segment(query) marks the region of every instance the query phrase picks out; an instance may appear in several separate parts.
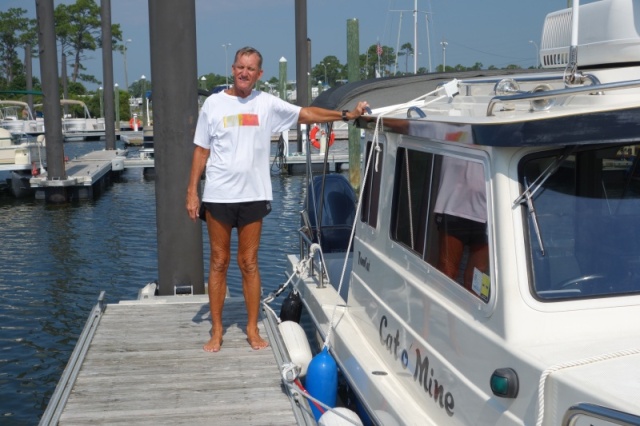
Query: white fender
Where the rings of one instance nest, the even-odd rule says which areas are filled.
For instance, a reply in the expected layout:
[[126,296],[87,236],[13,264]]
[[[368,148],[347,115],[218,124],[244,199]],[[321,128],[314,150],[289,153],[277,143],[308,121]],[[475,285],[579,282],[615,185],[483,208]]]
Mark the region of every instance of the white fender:
[[300,370],[300,378],[306,375],[307,369],[312,357],[311,351],[307,337],[302,327],[297,323],[293,321],[284,321],[278,325],[279,330],[289,354],[291,360]]
[[[335,426],[358,425],[362,426],[364,424],[362,422],[356,413],[344,407],[338,407],[330,411],[325,412],[320,418],[318,422],[318,426]],[[343,416],[348,418],[350,420],[347,420],[332,411],[337,411]]]

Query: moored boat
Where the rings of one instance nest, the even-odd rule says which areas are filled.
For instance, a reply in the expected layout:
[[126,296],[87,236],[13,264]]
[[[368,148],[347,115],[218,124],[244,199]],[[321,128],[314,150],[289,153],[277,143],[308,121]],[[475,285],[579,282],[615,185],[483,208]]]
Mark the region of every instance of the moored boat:
[[[640,326],[634,319],[640,315],[640,163],[637,151],[640,140],[640,39],[634,25],[640,20],[640,0],[603,0],[549,14],[545,20],[540,55],[545,72],[457,79],[450,74],[433,90],[414,100],[411,88],[404,103],[379,107],[356,123],[365,133],[360,197],[353,218],[353,233],[340,238],[343,244],[327,244],[320,217],[338,217],[344,208],[335,209],[334,200],[345,200],[328,187],[303,213],[300,254],[291,254],[288,274],[320,338],[320,345],[330,352],[362,408],[361,415],[376,424],[499,425],[640,424],[640,374]],[[358,97],[376,96],[360,87]]]
[[[89,139],[98,139],[105,136],[105,123],[104,118],[96,118],[92,117],[85,103],[79,100],[65,99],[61,99],[60,103],[63,109],[62,126],[62,130],[65,140],[78,139],[82,140]],[[65,112],[74,107],[79,108],[81,114],[77,115]]]
[[14,100],[0,100],[0,126],[10,132],[14,135],[18,136],[26,134],[33,136],[44,134],[44,120],[41,118],[36,118],[26,102]]

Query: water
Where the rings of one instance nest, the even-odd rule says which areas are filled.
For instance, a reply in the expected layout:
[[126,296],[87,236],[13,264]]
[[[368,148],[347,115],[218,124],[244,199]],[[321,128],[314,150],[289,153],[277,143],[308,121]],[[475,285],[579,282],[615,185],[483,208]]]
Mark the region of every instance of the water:
[[[46,407],[86,320],[101,291],[105,291],[108,304],[127,299],[135,299],[140,288],[157,277],[157,236],[155,206],[155,182],[144,177],[141,170],[125,170],[120,182],[116,182],[95,200],[84,200],[70,205],[54,206],[30,199],[18,201],[7,195],[0,195],[0,425],[30,425],[37,424]],[[274,171],[272,178],[274,195],[273,212],[265,218],[259,259],[265,294],[272,291],[285,281],[286,254],[298,249],[298,240],[295,231],[299,226],[299,212],[303,205],[305,177],[301,176],[283,176]],[[65,142],[65,155],[71,157],[104,148],[104,142]],[[233,260],[229,273],[230,293],[234,296],[241,296],[239,271]],[[208,242],[203,228],[205,275],[208,267]]]

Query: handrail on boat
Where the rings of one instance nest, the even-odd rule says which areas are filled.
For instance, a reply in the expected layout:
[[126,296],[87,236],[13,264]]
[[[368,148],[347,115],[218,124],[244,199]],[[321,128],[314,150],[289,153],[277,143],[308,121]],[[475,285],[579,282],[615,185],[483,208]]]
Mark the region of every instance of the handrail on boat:
[[581,403],[569,408],[565,414],[562,423],[563,426],[574,426],[579,419],[579,416],[587,416],[601,420],[615,423],[619,425],[627,426],[631,426],[640,424],[640,416],[627,413],[590,403]]
[[[310,248],[314,243],[309,236],[306,231],[308,228],[304,226],[300,228],[299,227],[298,231],[300,238],[300,261],[308,257]],[[316,267],[314,258],[311,258],[309,268],[309,273],[312,277],[314,275]],[[325,285],[323,277],[323,274],[320,274],[319,285],[322,289]],[[318,267],[319,271],[323,268]]]
[[99,295],[97,303],[92,310],[79,337],[74,349],[57,385],[55,390],[39,423],[40,426],[57,425],[70,393],[76,380],[83,361],[106,307],[104,303],[105,292],[101,291]]
[[577,87],[572,87],[546,91],[522,93],[512,95],[494,96],[489,102],[487,110],[487,116],[493,116],[493,109],[497,103],[508,101],[533,100],[539,100],[548,99],[560,96],[566,96],[575,94],[613,90],[637,87],[640,87],[640,80],[632,80],[628,81],[599,84]]

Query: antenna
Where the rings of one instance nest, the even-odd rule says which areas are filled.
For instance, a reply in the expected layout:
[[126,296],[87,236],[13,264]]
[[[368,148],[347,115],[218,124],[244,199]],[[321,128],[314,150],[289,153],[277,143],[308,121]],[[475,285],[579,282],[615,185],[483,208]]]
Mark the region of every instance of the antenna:
[[564,73],[565,85],[569,86],[575,84],[577,81],[577,70],[578,42],[579,4],[579,0],[574,0],[572,6],[572,18],[571,39],[571,43],[569,53],[569,60]]

